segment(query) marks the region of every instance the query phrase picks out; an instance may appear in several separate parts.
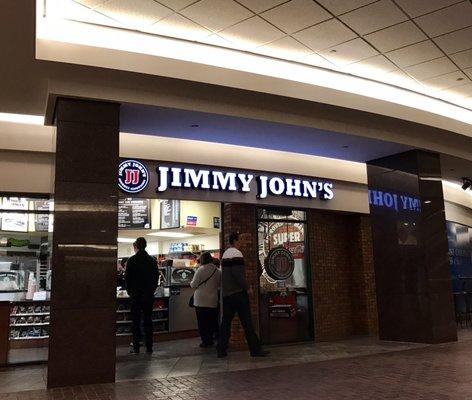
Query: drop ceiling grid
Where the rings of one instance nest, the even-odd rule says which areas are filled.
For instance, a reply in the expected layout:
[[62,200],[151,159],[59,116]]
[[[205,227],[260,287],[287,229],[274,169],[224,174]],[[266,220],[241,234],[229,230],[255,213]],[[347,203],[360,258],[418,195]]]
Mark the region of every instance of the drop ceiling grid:
[[[116,21],[106,10],[120,3],[132,7],[135,14],[146,20],[147,15],[139,15],[139,7],[150,10],[153,4],[167,8],[169,14],[153,22],[142,30],[152,33],[165,34],[165,27],[155,31],[161,21],[168,19],[189,23],[187,29],[200,28],[200,35],[192,40],[213,44],[216,34],[224,39],[230,47],[300,62],[320,57],[324,65],[347,72],[359,70],[359,66],[369,66],[369,60],[377,66],[386,65],[386,70],[380,69],[375,79],[382,81],[382,74],[392,73],[391,63],[401,72],[423,87],[446,99],[453,93],[463,98],[472,98],[472,91],[466,90],[472,84],[472,40],[467,39],[472,36],[472,0],[359,0],[141,0],[128,3],[123,0],[72,0]],[[313,32],[335,24],[346,33],[338,36],[340,42],[313,48],[313,41],[307,40]],[[411,57],[411,64],[406,61],[399,62],[398,55],[402,54],[407,61],[410,49],[416,57]],[[416,47],[425,49],[423,54],[415,52]],[[445,21],[441,27],[435,26],[435,21]],[[220,17],[212,23],[212,12]],[[379,63],[379,56],[385,57],[386,61]],[[400,41],[391,38],[397,34]],[[304,10],[302,16],[297,8]],[[454,72],[459,80],[454,81]]]

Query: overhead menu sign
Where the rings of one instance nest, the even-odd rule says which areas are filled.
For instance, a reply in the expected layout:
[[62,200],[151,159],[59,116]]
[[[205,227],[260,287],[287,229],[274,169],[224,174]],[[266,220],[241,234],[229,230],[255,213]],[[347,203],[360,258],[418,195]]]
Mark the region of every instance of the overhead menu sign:
[[162,200],[160,204],[161,209],[160,224],[160,229],[180,228],[180,200]]
[[125,198],[119,200],[118,211],[118,229],[149,229],[151,220],[150,213],[150,199]]

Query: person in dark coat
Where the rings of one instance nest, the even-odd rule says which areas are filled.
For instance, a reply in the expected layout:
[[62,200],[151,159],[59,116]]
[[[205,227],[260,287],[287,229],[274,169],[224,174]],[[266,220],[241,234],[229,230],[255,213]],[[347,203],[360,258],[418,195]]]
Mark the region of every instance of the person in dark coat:
[[140,344],[142,339],[141,324],[141,315],[143,319],[144,332],[146,349],[146,353],[152,353],[153,349],[153,331],[152,314],[154,299],[154,294],[158,285],[158,280],[159,274],[157,261],[146,252],[147,243],[145,238],[140,237],[133,243],[135,254],[128,259],[125,276],[127,292],[130,297],[130,305],[132,318],[133,352],[138,355],[140,348]]

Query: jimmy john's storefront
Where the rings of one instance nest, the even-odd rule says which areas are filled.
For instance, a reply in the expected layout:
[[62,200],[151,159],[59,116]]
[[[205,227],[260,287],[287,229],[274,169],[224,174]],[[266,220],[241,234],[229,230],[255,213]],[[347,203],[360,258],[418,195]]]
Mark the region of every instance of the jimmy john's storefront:
[[[357,333],[367,334],[376,332],[375,292],[371,293],[370,304],[355,316],[351,311],[354,302],[367,302],[363,289],[373,285],[373,273],[365,274],[364,268],[373,268],[352,252],[369,253],[369,243],[360,248],[350,248],[350,242],[362,236],[362,229],[366,229],[366,216],[343,209],[346,203],[342,198],[352,192],[352,184],[320,178],[213,166],[143,160],[122,159],[119,168],[119,181],[122,199],[156,199],[180,210],[179,221],[151,235],[198,235],[205,227],[197,208],[212,204],[219,204],[211,216],[219,235],[219,246],[211,249],[193,243],[194,248],[186,247],[186,240],[175,241],[171,246],[185,248],[185,253],[158,254],[159,267],[172,279],[164,267],[171,265],[174,274],[179,268],[185,268],[187,276],[192,276],[195,263],[183,264],[181,259],[191,257],[192,250],[195,257],[202,251],[212,251],[213,257],[219,257],[227,246],[227,236],[234,231],[240,232],[242,239],[242,251],[246,259],[247,275],[252,303],[253,318],[258,326],[262,341],[268,344],[315,340],[327,340],[344,337]],[[243,330],[238,326],[232,334],[232,346],[244,346]],[[178,296],[188,297],[192,292],[181,285]],[[192,215],[184,210],[188,202],[193,202]],[[179,308],[187,321],[193,318],[186,310]],[[169,305],[170,319],[180,319]],[[359,295],[351,295],[356,284]]]

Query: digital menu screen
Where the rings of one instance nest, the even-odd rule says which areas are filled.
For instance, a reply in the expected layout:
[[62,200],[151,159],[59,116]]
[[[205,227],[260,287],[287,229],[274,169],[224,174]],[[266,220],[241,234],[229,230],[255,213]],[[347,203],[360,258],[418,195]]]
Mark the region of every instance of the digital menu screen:
[[118,207],[118,225],[119,229],[149,229],[151,220],[150,213],[150,199],[139,199],[127,198],[125,199],[120,199]]
[[160,222],[160,229],[180,228],[180,200],[162,200],[160,205],[161,209]]

